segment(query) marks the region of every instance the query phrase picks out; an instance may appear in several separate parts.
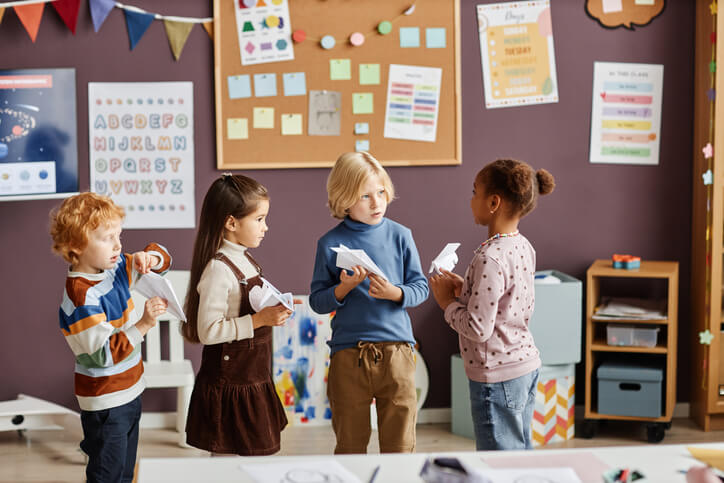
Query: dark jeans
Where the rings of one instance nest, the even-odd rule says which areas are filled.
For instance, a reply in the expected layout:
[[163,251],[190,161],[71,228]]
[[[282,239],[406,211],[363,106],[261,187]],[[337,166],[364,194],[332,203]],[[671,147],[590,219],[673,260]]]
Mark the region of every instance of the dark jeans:
[[86,471],[87,481],[91,483],[100,482],[132,482],[134,474],[139,431],[139,422],[141,414],[141,396],[122,406],[96,411],[81,411],[81,420],[84,438],[80,445],[82,450],[88,455],[89,459]]

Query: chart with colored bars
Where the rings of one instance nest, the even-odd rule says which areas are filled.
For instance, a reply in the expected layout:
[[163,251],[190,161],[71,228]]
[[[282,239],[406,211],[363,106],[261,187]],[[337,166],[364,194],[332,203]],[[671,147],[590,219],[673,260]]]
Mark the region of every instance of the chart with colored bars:
[[389,138],[432,142],[436,140],[437,125],[442,69],[438,68],[421,67],[391,64],[390,67],[385,120],[384,137]]
[[659,163],[659,150],[663,73],[663,65],[595,62],[594,67],[594,78],[591,125],[590,163],[638,164],[655,165]]
[[287,0],[226,0],[234,2],[236,18],[238,38],[242,65],[249,65],[290,60],[295,59],[291,37],[291,25]]

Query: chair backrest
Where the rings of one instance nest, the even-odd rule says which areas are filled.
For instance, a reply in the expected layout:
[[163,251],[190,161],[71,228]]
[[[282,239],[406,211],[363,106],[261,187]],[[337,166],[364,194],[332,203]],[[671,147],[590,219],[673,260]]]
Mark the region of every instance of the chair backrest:
[[[169,361],[174,362],[179,362],[184,360],[184,341],[180,331],[180,321],[167,312],[159,317],[158,323],[146,334],[145,341],[146,355],[145,362],[152,363],[161,361],[161,341],[160,324],[165,321],[169,323]],[[166,273],[165,277],[171,284],[182,307],[185,305],[185,299],[190,277],[190,271],[186,270],[171,270]],[[142,315],[146,298],[137,292],[132,290],[132,296],[134,301],[135,309],[139,315]]]

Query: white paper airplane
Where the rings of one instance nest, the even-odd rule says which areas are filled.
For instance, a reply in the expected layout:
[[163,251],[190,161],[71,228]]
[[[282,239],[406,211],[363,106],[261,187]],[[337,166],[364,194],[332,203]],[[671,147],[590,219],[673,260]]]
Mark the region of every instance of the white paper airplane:
[[432,262],[429,271],[429,273],[435,272],[437,274],[441,274],[441,269],[449,271],[453,270],[458,261],[458,257],[456,253],[457,248],[460,246],[460,243],[448,243]]
[[133,289],[148,299],[157,296],[168,301],[167,312],[181,321],[186,321],[186,317],[170,282],[164,277],[153,272],[149,272],[145,274],[142,274],[133,287]]
[[293,295],[289,292],[283,294],[264,278],[261,278],[263,284],[261,287],[257,285],[252,288],[249,293],[249,300],[251,305],[255,312],[260,312],[263,308],[276,305],[280,303],[293,312],[294,308]]
[[382,270],[378,267],[366,253],[363,249],[351,249],[342,244],[338,247],[330,247],[333,251],[337,253],[336,264],[337,267],[345,269],[352,270],[354,266],[360,266],[364,268],[368,271],[377,275],[386,280],[389,280]]

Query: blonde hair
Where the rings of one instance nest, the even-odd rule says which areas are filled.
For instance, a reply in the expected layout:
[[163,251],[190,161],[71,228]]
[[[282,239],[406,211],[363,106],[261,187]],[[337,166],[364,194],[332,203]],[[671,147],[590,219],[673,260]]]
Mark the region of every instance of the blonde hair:
[[328,203],[332,216],[339,219],[344,219],[347,214],[347,210],[353,206],[359,199],[361,188],[371,175],[377,175],[384,186],[388,204],[394,200],[394,187],[388,174],[376,158],[367,152],[349,152],[341,155],[337,160],[327,180]]
[[78,252],[82,252],[86,248],[90,233],[101,225],[116,220],[123,220],[125,214],[123,209],[115,204],[109,197],[90,192],[84,192],[64,200],[62,204],[51,212],[51,219],[50,234],[53,241],[52,251],[61,256],[64,260],[72,265],[78,263]]

